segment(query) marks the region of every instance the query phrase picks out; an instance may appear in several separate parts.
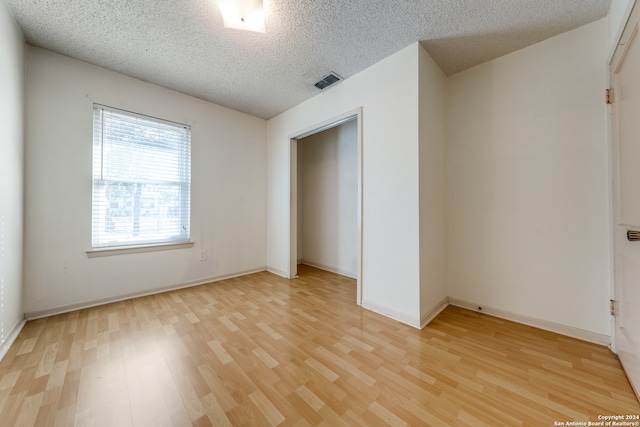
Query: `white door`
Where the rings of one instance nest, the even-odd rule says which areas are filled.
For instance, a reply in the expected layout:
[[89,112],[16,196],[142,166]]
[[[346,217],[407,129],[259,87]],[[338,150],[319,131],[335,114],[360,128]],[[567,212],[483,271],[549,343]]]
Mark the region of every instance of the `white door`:
[[640,15],[640,6],[636,5],[628,22],[611,64],[611,75],[613,91],[613,113],[614,193],[614,243],[616,308],[615,321],[615,345],[617,353],[636,393],[640,397],[640,237],[634,242],[633,231],[640,231],[640,37],[638,33],[638,19]]

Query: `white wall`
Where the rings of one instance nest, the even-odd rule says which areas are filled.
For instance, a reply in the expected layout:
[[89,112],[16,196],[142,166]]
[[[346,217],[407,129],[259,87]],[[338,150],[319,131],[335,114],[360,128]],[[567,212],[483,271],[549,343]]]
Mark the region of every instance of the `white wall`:
[[362,261],[363,305],[416,326],[420,324],[419,280],[418,137],[418,60],[419,44],[415,43],[332,88],[268,121],[268,243],[267,264],[270,270],[285,276],[290,275],[290,181],[291,167],[290,138],[318,124],[362,106],[363,174],[363,257]]
[[358,237],[358,161],[357,121],[354,120],[299,140],[298,141],[298,168],[301,172],[298,184],[299,191],[298,206],[299,221],[298,225],[300,258],[303,263],[338,273],[353,278],[357,277]]
[[448,284],[450,297],[512,313],[603,335],[610,335],[608,304],[610,287],[608,161],[605,105],[603,100],[607,49],[607,20],[603,19],[450,77],[448,81],[447,114],[447,138]]
[[621,35],[627,20],[634,5],[636,0],[612,0],[607,21],[608,19],[608,30],[609,56],[612,56],[618,41]]
[[445,273],[446,269],[446,220],[445,169],[446,159],[445,116],[445,88],[446,78],[444,74],[425,50],[421,48],[419,52],[419,147],[420,247],[420,301],[421,325],[428,323],[442,308],[446,307],[447,289]]
[[[25,312],[31,316],[99,301],[109,300],[266,268],[266,121],[37,48],[29,47],[27,51],[26,96],[27,121],[26,136],[26,155]],[[194,248],[89,259],[85,252],[91,246],[91,210],[92,106],[94,102],[192,125],[192,174],[191,229]],[[208,260],[199,262],[200,250],[208,250]]]
[[4,355],[23,323],[23,310],[22,291],[23,277],[22,273],[23,247],[23,199],[24,195],[23,170],[24,134],[24,40],[5,2],[0,0],[0,221],[0,291],[2,299],[0,310],[0,358]]

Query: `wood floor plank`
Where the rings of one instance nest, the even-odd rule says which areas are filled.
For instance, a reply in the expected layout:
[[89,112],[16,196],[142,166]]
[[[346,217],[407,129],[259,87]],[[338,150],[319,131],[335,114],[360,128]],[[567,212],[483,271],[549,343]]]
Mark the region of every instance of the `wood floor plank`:
[[0,364],[0,425],[76,426],[360,426],[385,425],[538,426],[570,421],[589,422],[604,414],[640,415],[640,407],[616,356],[604,347],[451,306],[421,331],[357,307],[355,280],[301,265],[298,279],[288,280],[263,272],[196,287],[129,300],[28,322]]

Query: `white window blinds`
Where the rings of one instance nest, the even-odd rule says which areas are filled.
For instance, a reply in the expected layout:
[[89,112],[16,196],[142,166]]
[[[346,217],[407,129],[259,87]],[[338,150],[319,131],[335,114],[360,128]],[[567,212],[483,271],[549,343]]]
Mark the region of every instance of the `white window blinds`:
[[190,127],[95,104],[93,126],[93,191],[92,214],[92,248],[102,248],[188,242],[190,237]]

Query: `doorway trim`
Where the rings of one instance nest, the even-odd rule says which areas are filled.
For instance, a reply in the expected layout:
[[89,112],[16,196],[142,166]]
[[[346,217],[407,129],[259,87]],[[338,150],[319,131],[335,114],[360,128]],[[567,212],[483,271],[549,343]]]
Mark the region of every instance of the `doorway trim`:
[[362,273],[363,251],[363,155],[362,132],[362,106],[324,121],[320,122],[294,133],[290,136],[290,235],[289,249],[290,265],[289,269],[291,278],[297,277],[298,227],[298,185],[297,181],[298,163],[298,140],[332,128],[353,120],[357,120],[357,163],[358,167],[357,176],[358,185],[357,198],[357,231],[358,235],[357,250],[357,292],[356,301],[357,305],[362,305],[362,292],[363,286]]

